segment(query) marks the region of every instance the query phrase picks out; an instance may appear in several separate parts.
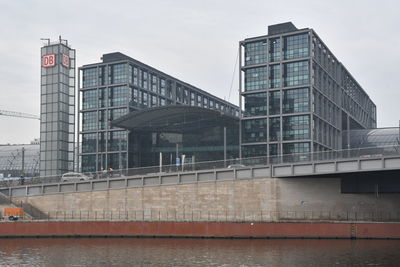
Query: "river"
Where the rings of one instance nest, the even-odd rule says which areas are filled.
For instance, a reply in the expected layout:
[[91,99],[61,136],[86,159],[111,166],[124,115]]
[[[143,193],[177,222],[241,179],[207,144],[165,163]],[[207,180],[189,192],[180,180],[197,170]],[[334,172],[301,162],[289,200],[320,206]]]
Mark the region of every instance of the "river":
[[400,240],[346,240],[280,239],[206,239],[152,238],[11,238],[9,239],[0,239],[0,266],[125,266],[400,266]]

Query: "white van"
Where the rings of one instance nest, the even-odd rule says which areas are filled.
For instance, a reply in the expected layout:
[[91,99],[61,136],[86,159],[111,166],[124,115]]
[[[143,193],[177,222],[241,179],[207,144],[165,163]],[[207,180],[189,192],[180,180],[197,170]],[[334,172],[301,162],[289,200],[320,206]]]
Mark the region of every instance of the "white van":
[[63,182],[70,181],[84,181],[92,179],[90,177],[85,175],[86,174],[71,172],[67,172],[69,173],[64,173],[61,178],[62,183]]

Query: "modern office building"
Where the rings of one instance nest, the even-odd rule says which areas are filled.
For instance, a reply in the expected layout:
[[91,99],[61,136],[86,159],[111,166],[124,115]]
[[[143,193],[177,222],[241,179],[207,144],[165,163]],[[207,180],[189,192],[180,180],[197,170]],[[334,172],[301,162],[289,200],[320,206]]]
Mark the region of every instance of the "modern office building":
[[350,147],[349,130],[376,128],[376,106],[363,89],[323,42],[313,29],[297,29],[292,22],[268,26],[268,35],[260,36],[246,39],[240,42],[240,105],[243,110],[241,123],[240,142],[242,157],[271,156],[296,153],[325,151]]
[[59,175],[69,171],[73,171],[74,167],[74,153],[75,111],[75,50],[69,46],[67,41],[60,38],[57,42],[51,42],[48,38],[46,43],[41,49],[41,94],[40,151],[40,176]]
[[[238,123],[239,108],[206,92],[125,55],[118,52],[103,55],[102,62],[83,66],[78,69],[81,79],[79,87],[80,127],[81,144],[80,151],[81,168],[82,172],[96,171],[109,168],[117,169],[155,165],[159,164],[159,152],[163,152],[163,164],[175,164],[180,154],[185,153],[186,158],[195,156],[196,161],[207,159],[211,160],[223,159],[223,127],[229,127],[226,137],[228,157],[238,156],[238,143],[233,136],[238,136],[239,126],[231,126]],[[202,153],[195,147],[208,146],[208,153]],[[178,105],[187,107],[182,109]],[[213,110],[212,114],[206,111]],[[207,152],[205,147],[202,152]],[[236,155],[234,151],[236,146]]]

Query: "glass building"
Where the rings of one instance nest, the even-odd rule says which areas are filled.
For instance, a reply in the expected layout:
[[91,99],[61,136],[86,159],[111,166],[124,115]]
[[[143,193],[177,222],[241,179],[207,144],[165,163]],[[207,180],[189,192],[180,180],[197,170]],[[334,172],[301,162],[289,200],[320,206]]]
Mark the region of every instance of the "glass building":
[[79,68],[79,107],[80,111],[79,128],[81,141],[79,151],[81,171],[86,172],[96,171],[109,168],[117,169],[122,168],[140,167],[144,164],[143,160],[135,159],[135,152],[139,143],[130,137],[131,132],[110,123],[129,113],[145,109],[173,105],[182,105],[210,109],[229,115],[238,116],[239,112],[238,107],[197,88],[123,54],[117,52],[103,55],[102,62],[83,66]]
[[297,153],[326,151],[347,148],[342,146],[344,134],[349,134],[352,129],[367,129],[376,127],[376,107],[364,90],[312,29],[297,29],[291,22],[268,26],[268,35],[245,39],[240,42],[240,106],[242,110],[240,138],[241,157],[270,156]]
[[40,176],[60,175],[66,172],[74,170],[74,154],[75,112],[75,50],[69,46],[67,41],[60,38],[57,42],[50,42],[50,39],[41,49],[41,79],[40,144]]

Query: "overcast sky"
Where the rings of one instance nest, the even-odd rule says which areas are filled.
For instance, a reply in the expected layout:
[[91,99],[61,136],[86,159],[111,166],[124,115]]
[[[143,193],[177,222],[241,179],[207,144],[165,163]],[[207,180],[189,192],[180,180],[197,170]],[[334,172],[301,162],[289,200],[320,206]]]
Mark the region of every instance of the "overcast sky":
[[[62,1],[52,0],[0,0],[0,91],[0,110],[11,110],[39,115],[40,97],[40,38],[50,38],[55,41],[60,34],[77,50],[77,66],[99,62],[102,54],[119,51],[182,80],[227,100],[233,74],[239,41],[245,38],[267,34],[267,25],[291,21],[299,28],[313,28],[339,60],[344,64],[376,104],[378,113],[378,127],[397,126],[400,118],[400,77],[398,63],[400,59],[400,2],[393,0],[371,1],[367,0],[327,1],[316,0],[290,1],[250,0],[246,1],[222,0],[137,0],[125,1],[95,0],[91,1],[77,0]],[[39,136],[39,121],[35,120],[0,116],[0,143],[28,143],[34,138]],[[238,105],[238,74],[236,70],[230,101]]]

